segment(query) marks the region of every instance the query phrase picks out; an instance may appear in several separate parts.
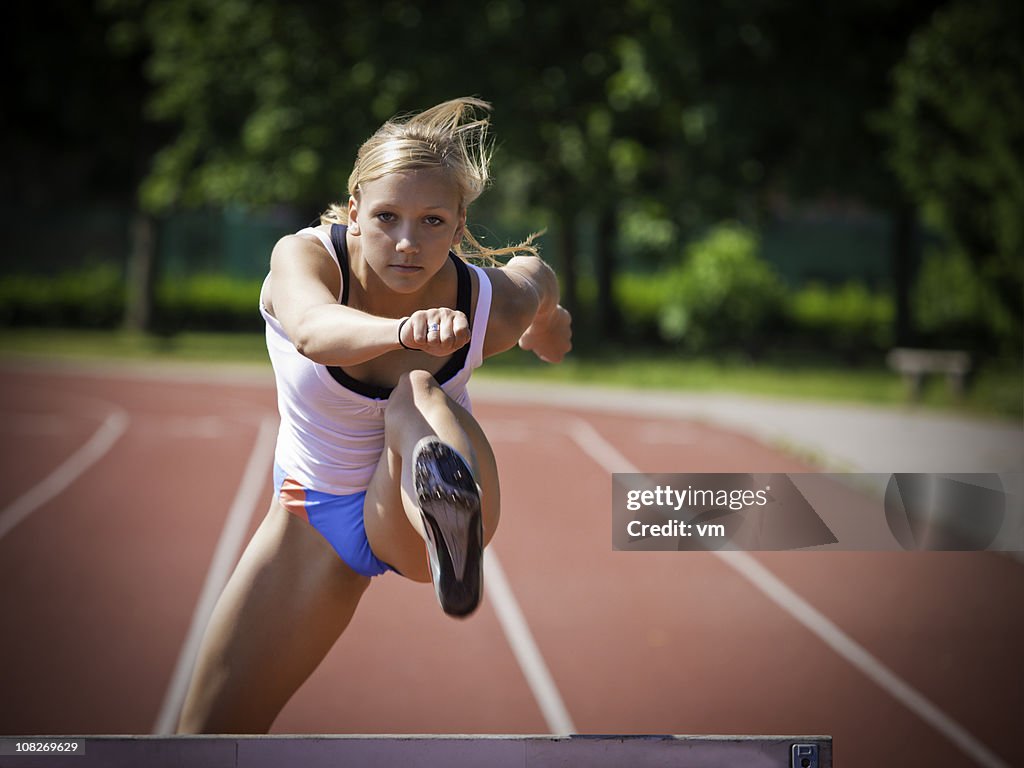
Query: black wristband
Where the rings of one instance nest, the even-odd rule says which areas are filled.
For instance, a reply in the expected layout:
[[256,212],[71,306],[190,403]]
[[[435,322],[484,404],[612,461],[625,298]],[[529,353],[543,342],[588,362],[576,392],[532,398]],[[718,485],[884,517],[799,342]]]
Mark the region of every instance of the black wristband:
[[414,348],[408,346],[402,341],[401,336],[402,330],[405,324],[411,317],[406,317],[401,320],[398,329],[398,339],[400,346],[404,349],[411,351],[415,351]]

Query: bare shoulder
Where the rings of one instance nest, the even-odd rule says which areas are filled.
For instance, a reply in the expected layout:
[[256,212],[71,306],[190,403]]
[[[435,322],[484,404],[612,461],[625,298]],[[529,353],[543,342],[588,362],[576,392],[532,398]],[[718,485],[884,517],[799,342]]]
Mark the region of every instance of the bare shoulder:
[[341,274],[337,263],[321,241],[315,235],[303,233],[284,236],[276,244],[272,252],[267,296],[268,310],[277,315],[281,305],[299,296],[317,296],[322,301],[327,293],[335,300],[341,294]]
[[279,239],[273,249],[271,257],[271,269],[303,265],[324,261],[329,264],[333,263],[333,259],[322,241],[314,235],[308,232],[287,235]]
[[271,256],[271,271],[292,274],[296,272],[321,278],[326,283],[340,285],[340,273],[338,265],[321,240],[312,234],[302,233],[284,236],[276,243]]

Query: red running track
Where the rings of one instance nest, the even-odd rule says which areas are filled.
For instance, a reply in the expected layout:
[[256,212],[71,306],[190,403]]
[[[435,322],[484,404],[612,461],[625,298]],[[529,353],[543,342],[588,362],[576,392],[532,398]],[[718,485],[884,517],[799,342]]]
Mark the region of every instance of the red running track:
[[[526,733],[827,734],[834,738],[836,765],[1024,766],[1019,730],[1024,723],[1024,565],[991,553],[805,552],[743,555],[613,552],[610,545],[610,471],[681,472],[800,472],[814,469],[747,437],[693,422],[477,399],[475,411],[494,445],[503,477],[503,517],[489,566],[486,602],[469,622],[446,619],[429,588],[389,575],[374,581],[346,634],[275,722],[277,733]],[[251,375],[8,366],[0,371],[0,481],[0,735],[152,733],[174,701],[174,678],[231,509],[247,539],[270,502],[269,431],[276,408],[272,382],[264,371]],[[523,623],[508,624],[510,594]]]

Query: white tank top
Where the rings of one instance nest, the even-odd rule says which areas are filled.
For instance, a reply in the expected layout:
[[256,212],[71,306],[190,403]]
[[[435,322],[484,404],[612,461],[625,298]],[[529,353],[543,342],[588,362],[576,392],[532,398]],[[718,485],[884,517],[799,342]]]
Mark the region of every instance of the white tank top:
[[[281,422],[275,452],[275,461],[291,477],[308,489],[339,495],[352,494],[366,489],[384,449],[384,411],[388,402],[387,397],[372,397],[349,389],[334,378],[326,365],[316,363],[299,353],[276,318],[267,311],[264,299],[267,283],[265,279],[260,298],[260,309],[266,323],[267,346],[275,374]],[[480,366],[491,303],[491,286],[485,271],[473,265],[466,265],[477,274],[479,287],[475,312],[471,322],[472,336],[464,365],[440,386],[452,399],[468,410],[471,406],[466,386],[474,369]],[[330,237],[321,230],[306,228],[297,234],[311,234],[319,238],[336,262],[339,258]]]

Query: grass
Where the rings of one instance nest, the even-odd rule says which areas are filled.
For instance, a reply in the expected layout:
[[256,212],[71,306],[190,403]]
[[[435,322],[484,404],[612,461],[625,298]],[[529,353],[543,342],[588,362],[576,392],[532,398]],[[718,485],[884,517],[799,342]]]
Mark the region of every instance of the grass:
[[[478,375],[482,377],[565,383],[704,392],[723,391],[751,395],[850,402],[897,406],[908,402],[903,382],[885,367],[848,367],[825,361],[761,362],[685,358],[677,355],[632,349],[607,349],[600,353],[572,354],[562,365],[545,365],[530,354],[515,350],[488,361]],[[0,358],[91,360],[116,358],[125,360],[268,365],[263,334],[184,333],[169,337],[98,331],[20,330],[4,329],[0,331]],[[944,411],[1001,418],[1020,423],[1024,415],[1024,372],[1019,361],[987,366],[977,374],[966,398],[957,402],[937,376],[927,383],[920,406]]]
[[123,332],[34,329],[1,329],[0,334],[0,358],[16,357],[78,360],[115,359],[143,361],[196,362],[218,362],[266,364],[268,360],[263,334],[249,334],[180,333],[172,337]]
[[[905,383],[893,372],[881,365],[852,367],[824,361],[802,362],[757,362],[686,357],[632,350],[616,350],[606,354],[572,357],[559,366],[546,366],[531,355],[516,350],[488,362],[480,375],[548,381],[704,392],[731,392],[750,395],[900,406],[909,403]],[[927,379],[919,406],[967,415],[992,416],[1019,422],[1024,418],[1024,372],[1020,363],[1005,362],[980,369],[964,398],[958,399],[951,394],[941,377]]]

